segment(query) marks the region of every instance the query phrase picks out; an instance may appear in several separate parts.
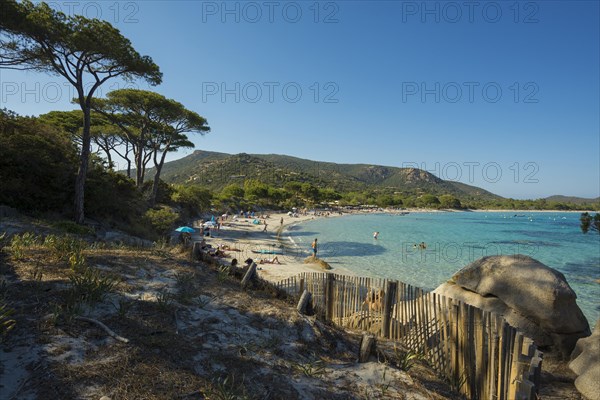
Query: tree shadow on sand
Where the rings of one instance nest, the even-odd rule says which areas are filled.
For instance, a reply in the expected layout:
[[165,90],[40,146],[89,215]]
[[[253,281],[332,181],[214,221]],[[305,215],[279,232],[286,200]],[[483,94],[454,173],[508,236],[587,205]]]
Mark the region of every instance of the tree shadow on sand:
[[319,235],[317,232],[307,231],[284,231],[283,234],[286,235],[294,237],[307,236],[313,236],[317,237]]
[[346,241],[329,241],[320,244],[319,249],[319,256],[326,258],[327,257],[343,257],[350,256],[363,257],[374,256],[383,254],[388,250],[381,246],[367,243],[362,243]]

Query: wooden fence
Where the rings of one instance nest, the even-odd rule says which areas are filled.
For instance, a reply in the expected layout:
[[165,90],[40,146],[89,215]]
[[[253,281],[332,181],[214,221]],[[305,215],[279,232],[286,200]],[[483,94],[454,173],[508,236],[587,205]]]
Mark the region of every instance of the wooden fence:
[[541,369],[542,354],[535,346],[532,340],[506,323],[502,317],[455,300],[441,296],[401,282],[377,278],[355,277],[326,273],[305,273],[279,282],[276,286],[297,298],[307,289],[312,295],[312,305],[320,316],[340,326],[371,332],[380,337],[393,340],[416,353],[424,355],[436,372],[447,379],[453,387],[471,399],[492,400],[522,400],[536,399]]

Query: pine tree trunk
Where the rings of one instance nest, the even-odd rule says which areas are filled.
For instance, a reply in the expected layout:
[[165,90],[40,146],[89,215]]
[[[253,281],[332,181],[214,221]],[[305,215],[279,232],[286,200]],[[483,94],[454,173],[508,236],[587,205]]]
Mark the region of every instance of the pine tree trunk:
[[143,182],[143,150],[141,146],[139,146],[138,152],[137,152],[135,160],[136,168],[136,186],[140,188]]
[[84,118],[82,140],[82,144],[79,169],[77,174],[75,186],[75,196],[74,203],[75,221],[79,224],[83,224],[85,217],[84,209],[85,199],[84,193],[89,161],[90,147],[91,138],[90,135],[90,108],[83,107],[83,112]]
[[156,170],[153,182],[152,193],[150,201],[150,205],[152,208],[155,204],[157,199],[158,190],[159,188],[160,176],[162,165],[154,167],[156,168]]
[[156,202],[158,191],[160,180],[160,176],[162,168],[164,164],[166,155],[170,147],[168,143],[165,149],[161,156],[160,162],[157,163],[156,157],[154,156],[155,169],[156,171],[154,177],[152,192],[150,203],[151,206],[154,206]]

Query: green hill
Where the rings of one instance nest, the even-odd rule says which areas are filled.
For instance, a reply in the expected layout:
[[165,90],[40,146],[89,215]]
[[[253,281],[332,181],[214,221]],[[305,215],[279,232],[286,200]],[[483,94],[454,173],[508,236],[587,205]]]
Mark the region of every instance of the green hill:
[[[438,195],[451,194],[463,199],[477,199],[486,200],[501,199],[501,197],[480,188],[457,182],[445,181],[428,172],[419,169],[360,164],[341,164],[308,160],[284,155],[268,154],[264,155],[243,153],[234,155],[199,150],[188,156],[165,164],[161,178],[170,183],[189,183],[200,184],[214,190],[219,190],[229,184],[237,182],[241,184],[247,179],[256,179],[273,186],[280,186],[289,181],[308,182],[320,187],[329,187],[342,192],[370,189],[414,195],[429,193]],[[153,176],[149,170],[148,177]]]
[[600,203],[600,197],[594,198],[585,198],[570,196],[556,195],[545,198],[546,201],[551,202],[561,203],[582,204],[595,204]]

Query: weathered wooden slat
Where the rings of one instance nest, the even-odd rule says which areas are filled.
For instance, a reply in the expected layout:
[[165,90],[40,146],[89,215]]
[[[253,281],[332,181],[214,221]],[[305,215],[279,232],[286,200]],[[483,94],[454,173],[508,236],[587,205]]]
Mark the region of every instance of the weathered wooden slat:
[[308,290],[304,290],[303,294],[301,296],[297,306],[297,311],[301,313],[302,314],[306,314],[307,307],[310,301],[312,295],[311,294]]
[[244,288],[248,285],[254,276],[256,272],[257,265],[254,263],[252,263],[249,268],[242,280],[241,283],[241,287]]
[[364,334],[361,339],[359,347],[359,354],[358,359],[359,363],[363,363],[367,362],[370,356],[373,352],[373,350],[375,343],[375,336],[371,334]]
[[524,400],[520,391],[520,384],[524,381],[523,376],[524,372],[523,361],[527,358],[522,355],[523,342],[524,338],[522,332],[516,332],[515,339],[512,348],[511,364],[510,368],[509,383],[509,398],[511,397],[520,400]]
[[[300,299],[298,310],[302,309],[306,294],[311,291],[313,306],[319,310],[319,315],[340,326],[357,324],[378,335],[399,341],[412,351],[422,352],[435,370],[449,379],[467,398],[500,400],[517,399],[533,400],[539,385],[542,355],[535,347],[532,341],[508,325],[502,317],[436,294],[426,292],[419,288],[401,282],[378,278],[356,277],[324,273],[305,273],[277,282],[275,286]],[[364,307],[366,297],[372,289],[375,293],[384,288],[383,304],[377,303]]]
[[392,309],[396,295],[397,283],[389,281],[387,284],[385,291],[385,295],[383,304],[383,308],[381,330],[381,335],[386,338],[390,338],[390,327],[392,316]]

